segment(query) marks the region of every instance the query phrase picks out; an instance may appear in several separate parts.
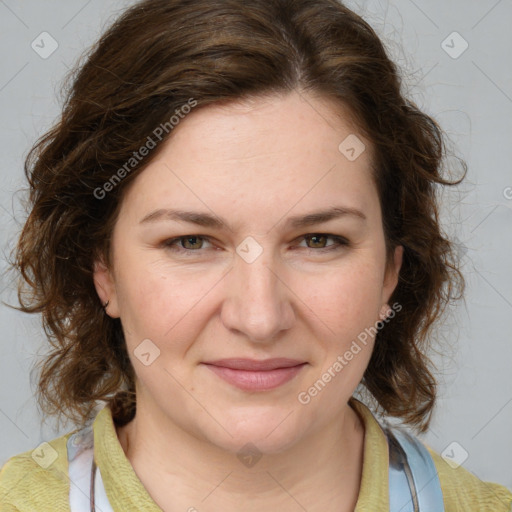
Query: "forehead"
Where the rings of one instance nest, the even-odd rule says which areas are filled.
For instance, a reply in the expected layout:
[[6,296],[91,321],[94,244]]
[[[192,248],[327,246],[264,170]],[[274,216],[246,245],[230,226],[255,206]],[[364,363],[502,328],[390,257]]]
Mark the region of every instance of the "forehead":
[[[274,94],[251,97],[241,100],[209,105],[192,111],[173,131],[166,147],[186,146],[198,148],[195,158],[200,160],[202,155],[222,159],[237,158],[249,160],[251,158],[267,159],[273,156],[273,150],[286,148],[288,152],[282,156],[293,160],[294,155],[304,157],[304,152],[313,153],[311,157],[318,156],[318,150],[326,151],[328,156],[338,157],[340,143],[349,135],[361,137],[353,115],[348,107],[327,97],[304,92],[295,91],[287,94]],[[371,148],[366,143],[366,157],[369,162]]]
[[371,170],[371,146],[356,130],[348,111],[344,118],[344,109],[328,100],[304,94],[291,93],[284,96],[270,96],[250,99],[243,102],[210,105],[191,112],[175,128],[156,159],[139,174],[126,194],[125,201],[140,212],[149,208],[190,207],[228,217],[248,215],[254,222],[263,215],[276,220],[287,212],[296,213],[324,206],[342,205],[349,208],[370,209],[377,198]]

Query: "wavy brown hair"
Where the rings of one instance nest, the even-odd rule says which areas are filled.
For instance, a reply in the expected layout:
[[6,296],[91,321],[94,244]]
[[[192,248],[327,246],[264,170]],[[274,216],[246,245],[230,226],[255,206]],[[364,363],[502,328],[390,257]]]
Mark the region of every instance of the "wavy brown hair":
[[401,76],[373,29],[364,20],[335,0],[151,0],[144,0],[125,11],[103,35],[69,77],[62,114],[56,125],[33,146],[24,164],[30,188],[29,214],[16,247],[14,265],[21,276],[18,293],[22,311],[42,314],[43,325],[52,349],[39,366],[38,403],[44,412],[83,423],[90,419],[97,401],[110,402],[117,422],[127,423],[135,411],[135,375],[127,353],[121,323],[105,314],[93,284],[93,261],[100,255],[109,263],[110,238],[126,188],[157,155],[168,135],[106,194],[97,193],[146,142],[148,137],[193,97],[199,108],[219,102],[249,99],[263,95],[308,91],[349,108],[360,133],[372,142],[373,170],[381,203],[388,258],[397,244],[405,247],[398,285],[390,301],[400,303],[402,311],[377,334],[376,344],[362,383],[388,415],[398,417],[423,432],[428,427],[436,396],[436,383],[426,349],[430,348],[432,327],[452,300],[462,293],[463,283],[450,243],[440,228],[437,190],[440,185],[453,185],[441,175],[446,148],[444,135],[437,123],[401,93]]

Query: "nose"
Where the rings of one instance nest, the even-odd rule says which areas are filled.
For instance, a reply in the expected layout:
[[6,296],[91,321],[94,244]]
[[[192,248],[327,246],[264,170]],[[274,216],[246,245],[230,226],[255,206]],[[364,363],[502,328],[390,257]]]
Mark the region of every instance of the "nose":
[[295,313],[293,307],[293,293],[286,281],[286,276],[282,265],[275,261],[270,250],[264,250],[254,261],[250,262],[236,254],[233,269],[226,275],[225,290],[225,298],[222,305],[221,318],[225,327],[232,331],[237,331],[254,343],[271,343],[284,331],[291,328],[295,320]]

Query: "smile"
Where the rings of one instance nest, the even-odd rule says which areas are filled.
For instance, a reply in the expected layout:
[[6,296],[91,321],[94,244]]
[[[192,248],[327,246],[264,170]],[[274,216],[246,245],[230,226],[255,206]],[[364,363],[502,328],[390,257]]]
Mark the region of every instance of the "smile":
[[210,363],[202,363],[219,377],[237,388],[247,391],[263,391],[273,389],[283,385],[291,380],[294,376],[298,374],[307,363],[286,359],[276,359],[264,361],[257,361],[238,359],[231,359],[229,360],[223,360]]

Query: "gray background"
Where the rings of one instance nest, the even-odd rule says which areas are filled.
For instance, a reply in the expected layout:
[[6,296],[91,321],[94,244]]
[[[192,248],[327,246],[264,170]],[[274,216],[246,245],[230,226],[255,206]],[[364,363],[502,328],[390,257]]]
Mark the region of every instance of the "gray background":
[[[404,86],[413,100],[442,124],[457,151],[470,165],[466,184],[448,195],[443,214],[444,230],[457,239],[468,286],[465,303],[460,303],[439,333],[439,354],[434,357],[440,373],[439,403],[431,429],[423,439],[439,452],[447,454],[483,480],[495,481],[512,488],[512,340],[512,273],[509,268],[512,252],[512,69],[510,65],[512,0],[373,1],[346,2],[376,28],[405,74]],[[18,191],[24,186],[22,162],[34,140],[48,129],[60,111],[59,85],[65,73],[122,9],[134,2],[115,0],[70,0],[28,1],[0,0],[0,82],[1,136],[0,235],[3,254],[1,270],[6,270],[5,256],[9,254],[24,216]],[[13,455],[36,447],[39,443],[66,432],[71,428],[56,429],[52,422],[43,425],[36,408],[30,371],[37,356],[44,351],[44,339],[38,318],[21,314],[0,304],[1,337],[0,356],[0,465]],[[59,43],[55,52],[44,60],[30,46],[44,30]],[[15,303],[13,279],[2,272],[0,290],[3,301]],[[469,46],[460,56],[465,40]]]

